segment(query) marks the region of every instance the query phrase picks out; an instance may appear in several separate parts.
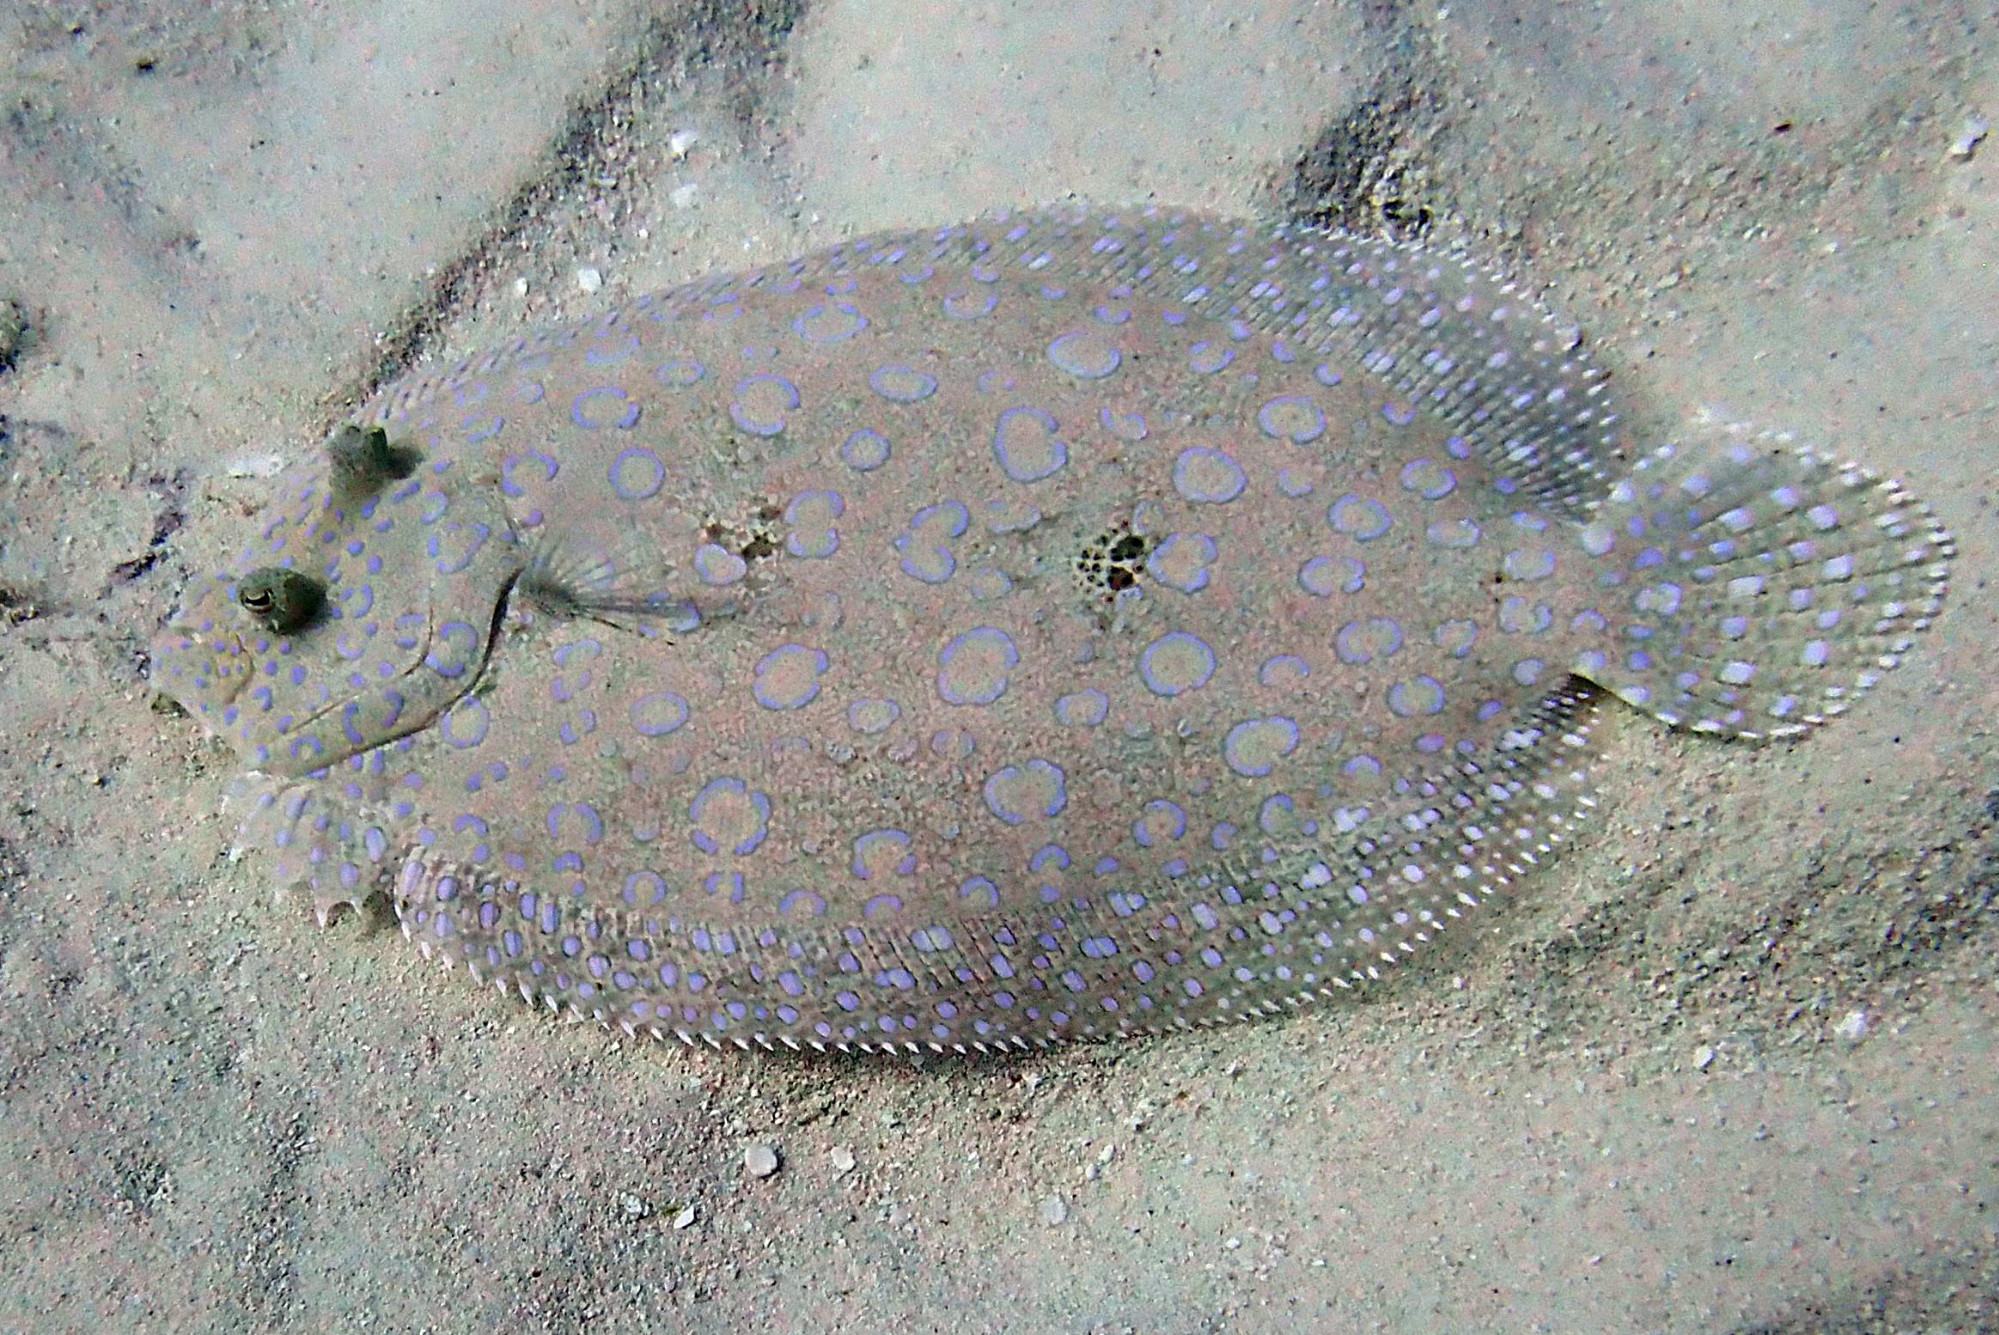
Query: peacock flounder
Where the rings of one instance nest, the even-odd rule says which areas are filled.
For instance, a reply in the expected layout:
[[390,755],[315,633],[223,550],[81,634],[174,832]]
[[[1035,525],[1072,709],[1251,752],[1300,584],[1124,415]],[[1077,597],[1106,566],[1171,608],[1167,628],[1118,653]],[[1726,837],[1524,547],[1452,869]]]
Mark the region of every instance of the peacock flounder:
[[668,291],[393,388],[294,479],[232,567],[198,583],[154,650],[154,681],[239,752],[254,805],[243,834],[325,916],[386,890],[411,940],[505,990],[639,1033],[745,1046],[968,1050],[1027,1046],[1265,1015],[1374,979],[1551,856],[1592,808],[1593,729],[1612,695],[1674,726],[1747,738],[1789,735],[1840,711],[1899,657],[1941,604],[1950,543],[1920,504],[1867,472],[1746,436],[1627,460],[1606,381],[1531,302],[1461,261],[1406,247],[1159,210],[1121,214],[1076,208],[873,236],[783,264]]

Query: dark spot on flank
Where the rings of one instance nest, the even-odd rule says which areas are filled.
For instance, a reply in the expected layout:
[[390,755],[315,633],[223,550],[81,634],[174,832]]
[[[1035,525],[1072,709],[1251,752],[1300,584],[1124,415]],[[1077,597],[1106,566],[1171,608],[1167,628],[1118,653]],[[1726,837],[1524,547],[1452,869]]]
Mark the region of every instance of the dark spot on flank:
[[1132,532],[1127,522],[1119,521],[1084,544],[1074,561],[1075,577],[1080,590],[1095,603],[1107,607],[1119,593],[1137,586],[1144,562],[1156,545],[1152,540]]

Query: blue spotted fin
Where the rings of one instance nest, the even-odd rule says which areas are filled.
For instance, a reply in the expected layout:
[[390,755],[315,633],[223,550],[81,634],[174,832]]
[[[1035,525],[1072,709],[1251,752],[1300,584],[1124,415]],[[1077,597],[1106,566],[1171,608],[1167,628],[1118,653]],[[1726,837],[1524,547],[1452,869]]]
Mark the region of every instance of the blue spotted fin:
[[[570,942],[589,969],[586,941],[623,941],[622,957],[600,955],[604,983],[636,989],[645,971],[692,990],[736,998],[774,992],[784,1029],[738,1034],[655,1012],[569,1007],[626,1032],[736,1046],[983,1051],[1044,1046],[1060,1037],[1096,1037],[1272,1016],[1382,978],[1452,924],[1509,892],[1518,880],[1554,858],[1598,806],[1591,766],[1601,705],[1589,690],[1561,690],[1521,717],[1490,755],[1437,772],[1379,810],[1349,812],[1328,837],[1279,836],[1254,856],[1219,858],[1197,875],[1070,900],[1031,937],[1014,914],[968,910],[914,931],[907,941],[859,927],[745,930],[721,916],[682,915],[638,893],[608,907],[586,906],[439,856],[421,853],[403,864],[393,892],[405,934],[429,957],[560,1013],[566,1004],[509,945],[525,901],[536,929]],[[854,1023],[862,983],[942,999],[938,1018],[970,1031],[965,1042],[876,1030],[835,1037]],[[1102,961],[1129,959],[1131,993],[1102,987]],[[1022,1030],[1016,1010],[1042,1010],[1054,1031]],[[849,987],[811,988],[813,977],[853,980]],[[1135,929],[1155,952],[1132,948]]]
[[1942,606],[1953,543],[1926,507],[1891,480],[1775,438],[1740,433],[1706,448],[1661,450],[1595,508],[1580,537],[1590,556],[1624,564],[1617,586],[1628,593],[1627,618],[1615,645],[1587,651],[1571,665],[1574,671],[1673,726],[1752,739],[1795,735],[1844,711],[1900,660]]

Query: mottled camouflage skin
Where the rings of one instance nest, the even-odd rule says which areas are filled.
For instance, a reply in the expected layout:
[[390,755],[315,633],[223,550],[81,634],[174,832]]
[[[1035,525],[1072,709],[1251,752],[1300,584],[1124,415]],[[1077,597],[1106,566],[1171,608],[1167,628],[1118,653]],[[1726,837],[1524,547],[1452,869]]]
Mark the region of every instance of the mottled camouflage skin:
[[[199,586],[156,650],[155,680],[242,754],[257,805],[245,833],[322,912],[388,890],[412,940],[508,990],[639,1032],[744,1044],[968,1050],[1112,1035],[1260,1015],[1374,978],[1552,854],[1590,809],[1597,712],[1612,694],[1670,723],[1739,736],[1787,735],[1838,711],[1901,653],[1940,602],[1948,541],[1895,486],[1759,440],[1724,440],[1694,454],[1630,449],[1602,378],[1534,306],[1460,262],[1382,243],[1268,231],[1196,215],[1063,210],[869,238],[776,267],[667,292],[397,387],[296,479],[234,567]],[[302,625],[275,618],[269,596],[304,579],[324,583],[323,605]]]

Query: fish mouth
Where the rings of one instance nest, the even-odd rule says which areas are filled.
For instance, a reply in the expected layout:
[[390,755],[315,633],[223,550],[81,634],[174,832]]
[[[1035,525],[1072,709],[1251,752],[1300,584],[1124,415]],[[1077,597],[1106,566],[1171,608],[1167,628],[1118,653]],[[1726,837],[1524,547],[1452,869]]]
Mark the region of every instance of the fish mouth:
[[227,726],[222,716],[235,705],[254,673],[254,660],[239,633],[212,628],[198,629],[182,621],[158,631],[148,646],[149,661],[146,679],[156,694],[168,700],[201,723],[209,733],[222,736]]
[[[442,617],[428,599],[379,627],[352,627],[352,644],[337,619],[318,628],[334,638],[310,650],[292,637],[223,624],[230,610],[208,617],[203,599],[157,634],[151,642],[148,681],[155,693],[181,707],[208,735],[221,739],[250,769],[281,776],[306,775],[429,726],[483,677],[504,613],[510,580],[487,609],[468,609],[464,617]],[[217,585],[216,595],[233,601],[229,585]]]

